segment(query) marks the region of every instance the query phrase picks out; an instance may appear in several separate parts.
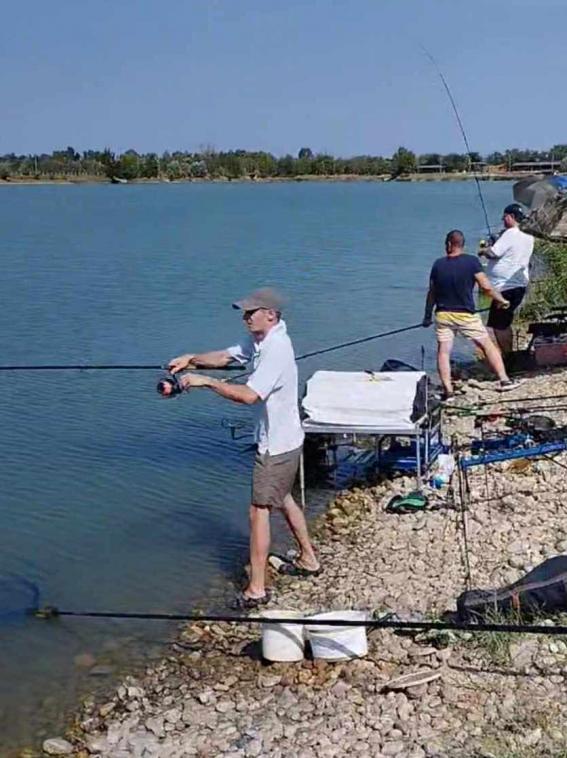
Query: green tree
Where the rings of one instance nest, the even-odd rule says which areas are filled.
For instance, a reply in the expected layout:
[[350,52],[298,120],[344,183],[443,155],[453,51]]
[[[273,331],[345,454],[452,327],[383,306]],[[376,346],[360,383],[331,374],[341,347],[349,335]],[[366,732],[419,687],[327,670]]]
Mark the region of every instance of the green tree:
[[501,165],[506,163],[506,156],[502,152],[496,151],[489,154],[486,158],[486,162],[490,165]]
[[140,174],[140,157],[136,151],[132,150],[129,150],[122,154],[116,164],[116,170],[115,172],[117,176],[130,180],[137,178]]
[[428,153],[419,156],[418,161],[419,165],[438,165],[442,163],[442,158],[440,154],[436,153]]
[[327,175],[331,175],[335,173],[335,162],[333,156],[325,154],[317,154],[312,161],[312,173],[320,176]]
[[552,146],[550,153],[554,155],[555,159],[560,160],[567,157],[567,144],[560,144]]
[[207,165],[205,161],[201,159],[202,160],[193,160],[190,164],[190,176],[197,178],[204,178],[207,174]]
[[152,178],[158,177],[159,173],[159,162],[156,153],[150,153],[143,156],[141,164],[141,175],[145,177]]
[[234,152],[230,152],[222,155],[222,165],[225,170],[225,175],[230,179],[236,179],[242,177],[244,173],[244,169],[242,156]]
[[313,158],[313,154],[312,150],[308,147],[302,147],[298,152],[298,156],[297,156],[299,160],[305,159],[309,160]]
[[443,156],[442,160],[445,170],[449,172],[464,171],[468,169],[470,164],[469,158],[467,154],[451,153]]
[[417,163],[415,154],[404,147],[399,147],[392,157],[391,162],[391,172],[393,177],[408,174],[416,171]]
[[289,154],[278,159],[277,164],[277,175],[282,176],[293,176],[294,172],[294,158]]

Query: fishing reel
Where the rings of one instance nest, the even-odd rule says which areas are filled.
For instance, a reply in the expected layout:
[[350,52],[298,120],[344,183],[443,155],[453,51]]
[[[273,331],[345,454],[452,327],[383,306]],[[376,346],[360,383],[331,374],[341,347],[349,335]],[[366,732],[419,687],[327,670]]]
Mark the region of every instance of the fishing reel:
[[166,398],[174,397],[181,394],[182,392],[186,391],[181,385],[177,374],[169,374],[166,376],[159,380],[155,390],[163,397]]
[[479,243],[479,247],[481,251],[484,251],[485,249],[494,245],[498,238],[498,235],[494,234],[490,234],[487,239],[481,239]]

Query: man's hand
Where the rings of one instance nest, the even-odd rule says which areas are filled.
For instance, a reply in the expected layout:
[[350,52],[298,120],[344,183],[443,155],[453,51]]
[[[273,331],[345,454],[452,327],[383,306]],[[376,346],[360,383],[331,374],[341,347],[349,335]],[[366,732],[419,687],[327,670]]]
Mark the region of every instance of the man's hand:
[[502,299],[497,301],[497,307],[504,310],[509,308],[510,306],[510,302],[503,298]]
[[425,328],[429,328],[432,324],[432,316],[427,314],[423,318],[421,326]]
[[168,365],[169,372],[173,374],[183,370],[193,369],[196,367],[191,363],[194,356],[194,354],[185,354],[178,357],[171,359]]
[[179,379],[179,383],[183,390],[187,390],[193,387],[199,387],[210,386],[213,381],[211,378],[200,374],[187,374]]

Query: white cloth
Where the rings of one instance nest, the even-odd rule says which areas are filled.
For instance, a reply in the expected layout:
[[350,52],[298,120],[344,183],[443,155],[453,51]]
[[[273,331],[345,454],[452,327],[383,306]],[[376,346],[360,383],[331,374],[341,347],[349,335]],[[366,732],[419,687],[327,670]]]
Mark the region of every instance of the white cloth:
[[529,265],[534,246],[534,237],[523,232],[517,226],[505,230],[491,247],[492,252],[498,257],[488,259],[486,272],[493,287],[499,291],[520,287],[526,287],[529,282]]
[[415,424],[411,419],[418,381],[424,376],[424,372],[377,372],[372,376],[364,372],[346,372],[318,371],[307,381],[307,391],[302,403],[303,408],[312,422],[325,424],[390,429],[394,428],[415,430]]
[[294,450],[302,445],[304,437],[299,415],[298,402],[298,376],[293,347],[284,321],[280,320],[268,333],[261,342],[256,342],[251,336],[238,345],[227,348],[227,352],[235,359],[242,363],[252,362],[253,372],[247,382],[247,386],[257,393],[261,399],[255,406],[257,417],[255,429],[255,438],[259,452],[277,455]]

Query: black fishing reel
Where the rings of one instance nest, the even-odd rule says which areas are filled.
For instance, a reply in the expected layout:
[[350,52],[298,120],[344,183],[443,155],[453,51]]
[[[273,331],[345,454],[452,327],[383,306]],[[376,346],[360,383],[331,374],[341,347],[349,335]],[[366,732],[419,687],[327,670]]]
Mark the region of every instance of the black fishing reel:
[[174,397],[179,395],[186,390],[181,385],[177,374],[169,374],[161,379],[160,379],[156,387],[157,392],[163,397],[166,398]]

